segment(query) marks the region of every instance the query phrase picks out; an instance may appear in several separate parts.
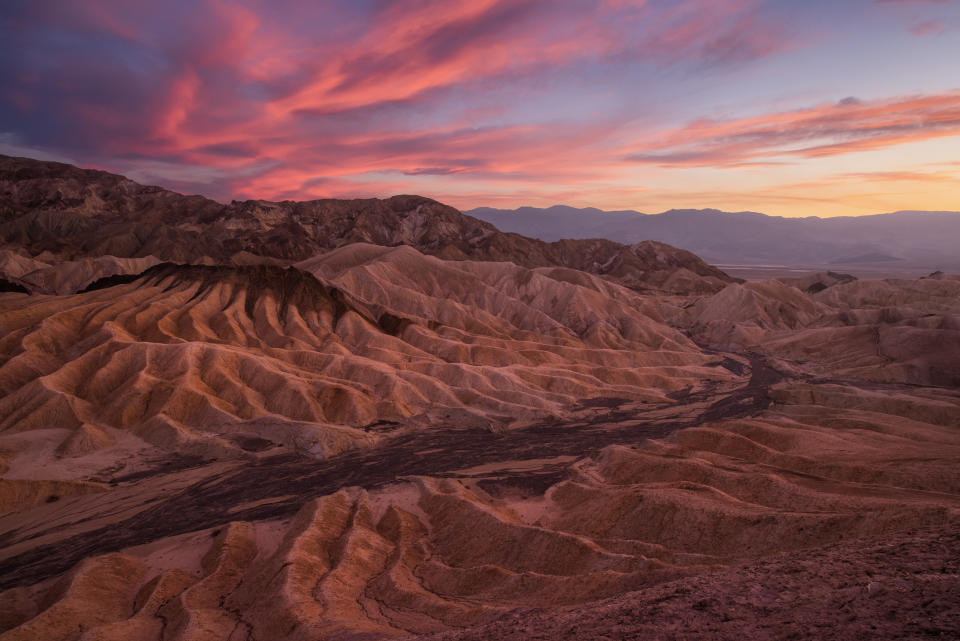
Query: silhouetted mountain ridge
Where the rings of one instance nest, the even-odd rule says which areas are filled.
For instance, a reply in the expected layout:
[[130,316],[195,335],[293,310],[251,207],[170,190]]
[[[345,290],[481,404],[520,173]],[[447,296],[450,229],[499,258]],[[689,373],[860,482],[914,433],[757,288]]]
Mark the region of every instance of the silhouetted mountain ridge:
[[560,237],[576,238],[595,237],[615,239],[628,243],[643,239],[656,240],[691,251],[714,263],[761,264],[771,263],[805,265],[843,264],[849,257],[884,256],[931,268],[956,266],[960,261],[955,251],[956,239],[960,237],[960,212],[937,212],[905,211],[867,216],[823,218],[818,217],[786,218],[754,212],[725,212],[714,209],[674,209],[658,214],[646,214],[634,211],[604,211],[593,208],[580,209],[564,206],[555,206],[544,209],[524,207],[514,210],[479,208],[465,212],[496,225],[501,229],[532,236],[548,241]]
[[451,260],[509,261],[525,267],[566,267],[606,276],[637,289],[679,288],[685,291],[715,291],[733,279],[692,254],[658,243],[641,243],[633,247],[606,240],[565,240],[551,243],[499,231],[496,227],[429,198],[409,194],[380,199],[291,201],[275,202],[257,200],[235,201],[225,205],[199,196],[184,196],[159,187],[145,186],[115,174],[22,158],[0,157],[0,240],[14,251],[24,251],[38,261],[59,262],[101,256],[128,258],[154,257],[162,261],[225,263],[276,262],[290,264],[357,241],[385,246],[409,245],[424,253]]

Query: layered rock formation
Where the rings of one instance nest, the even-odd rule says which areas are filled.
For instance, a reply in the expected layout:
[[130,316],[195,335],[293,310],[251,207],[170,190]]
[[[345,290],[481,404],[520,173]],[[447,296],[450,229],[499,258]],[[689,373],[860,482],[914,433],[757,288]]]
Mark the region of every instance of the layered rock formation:
[[[856,410],[811,397],[804,386],[781,382],[774,391],[784,405],[749,418],[709,422],[639,446],[609,445],[586,459],[574,456],[502,461],[513,453],[504,448],[483,465],[451,466],[443,444],[422,455],[433,472],[366,489],[346,488],[314,497],[293,479],[306,469],[276,460],[219,474],[195,469],[192,480],[121,483],[109,508],[126,517],[115,526],[121,533],[156,518],[165,507],[166,520],[195,518],[213,509],[218,518],[183,526],[184,533],[148,538],[163,531],[152,527],[118,551],[91,556],[58,579],[16,587],[0,593],[9,639],[47,638],[140,639],[185,638],[263,638],[334,639],[356,633],[378,638],[435,632],[482,623],[524,607],[570,605],[670,582],[682,591],[684,578],[777,553],[932,526],[946,532],[957,526],[960,503],[958,412],[960,400],[955,393],[926,398],[902,396],[895,410],[887,395],[847,389],[860,403]],[[101,525],[118,519],[107,512],[100,494],[69,499],[74,522],[53,533],[47,529],[56,511],[48,504],[33,509],[11,551],[40,550],[15,557],[21,571],[51,568],[50,553],[83,555],[84,543],[103,546]],[[261,494],[252,489],[279,475],[287,478]],[[540,453],[554,454],[550,437],[540,432]],[[187,494],[200,503],[187,515]],[[206,487],[210,506],[192,488]],[[635,430],[645,417],[636,412],[630,420]],[[367,464],[391,465],[371,455]]]
[[[425,198],[222,205],[59,164],[2,160],[0,341],[0,639],[109,640],[480,638],[679,638],[784,637],[796,619],[821,636],[863,635],[864,615],[885,617],[874,633],[889,638],[956,631],[956,538],[960,509],[960,280],[941,273],[922,280],[864,281],[833,273],[760,283],[735,283],[692,256],[653,242],[627,247],[604,241],[542,243],[507,234]],[[825,606],[840,612],[819,630],[812,612]]]
[[691,334],[697,341],[720,349],[759,351],[781,359],[782,365],[811,375],[960,388],[960,281],[941,278],[912,280],[846,280],[807,294],[777,281],[765,283],[733,284],[716,294],[699,300],[687,310]]
[[[712,360],[680,332],[666,325],[634,292],[583,273],[576,284],[565,271],[533,271],[508,263],[450,262],[424,256],[414,249],[351,245],[301,265],[317,274],[271,266],[237,267],[159,265],[130,282],[66,297],[5,296],[0,302],[0,431],[20,434],[33,430],[61,429],[62,441],[50,449],[48,473],[57,467],[53,457],[84,455],[124,444],[130,434],[166,451],[212,456],[242,452],[245,438],[324,456],[377,439],[370,426],[386,422],[395,429],[445,422],[500,428],[521,421],[563,416],[581,400],[604,396],[656,403],[674,391],[732,379],[730,371],[707,365]],[[35,463],[40,453],[30,448],[29,459]],[[16,457],[19,445],[7,448]]]

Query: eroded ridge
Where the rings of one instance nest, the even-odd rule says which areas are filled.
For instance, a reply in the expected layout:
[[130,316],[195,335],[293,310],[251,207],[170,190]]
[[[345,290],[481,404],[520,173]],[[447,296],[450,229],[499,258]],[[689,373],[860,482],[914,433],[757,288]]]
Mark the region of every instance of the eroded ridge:
[[656,625],[677,638],[780,637],[791,613],[816,637],[815,609],[830,608],[829,633],[862,635],[862,613],[877,617],[876,634],[897,637],[955,632],[955,538],[960,511],[960,278],[940,273],[916,280],[865,281],[833,272],[764,283],[737,283],[690,255],[654,242],[627,247],[604,241],[544,243],[498,231],[427,199],[217,204],[136,185],[119,177],[36,163],[14,171],[0,158],[0,187],[8,201],[1,220],[0,379],[0,633],[3,639],[310,640],[400,638],[650,637]]
[[[108,581],[119,566],[141,579],[127,587],[131,601],[148,586],[169,584],[173,570],[181,571],[176,612],[169,603],[123,612],[102,612],[82,622],[94,634],[157,630],[179,616],[182,631],[209,619],[223,635],[239,627],[262,639],[281,633],[314,640],[362,630],[378,636],[419,634],[472,625],[520,606],[541,607],[581,603],[784,552],[935,524],[957,523],[960,489],[957,395],[940,392],[890,394],[843,386],[811,405],[808,383],[779,380],[765,391],[777,404],[758,412],[748,404],[723,404],[730,397],[754,398],[749,384],[722,399],[697,398],[670,408],[588,408],[580,424],[540,426],[502,433],[462,430],[396,439],[393,446],[342,454],[325,462],[274,458],[197,481],[114,527],[116,551],[99,556],[91,543],[105,540],[106,532],[90,529],[4,563],[5,580],[23,585],[3,593],[17,611],[27,614],[63,591],[62,582]],[[142,497],[158,479],[142,479],[110,490]],[[705,423],[701,416],[719,403],[742,411]],[[50,628],[52,613],[25,620],[22,631]],[[82,562],[57,583],[51,579],[74,562],[56,551],[71,550]],[[223,603],[205,615],[189,613],[191,602]],[[844,395],[857,395],[861,407],[843,409]],[[593,442],[598,449],[584,459],[582,442]],[[71,509],[83,510],[88,497],[78,497]],[[211,559],[237,566],[221,572]],[[78,607],[65,595],[63,608]],[[218,593],[200,599],[214,584]],[[259,599],[271,593],[269,609]]]

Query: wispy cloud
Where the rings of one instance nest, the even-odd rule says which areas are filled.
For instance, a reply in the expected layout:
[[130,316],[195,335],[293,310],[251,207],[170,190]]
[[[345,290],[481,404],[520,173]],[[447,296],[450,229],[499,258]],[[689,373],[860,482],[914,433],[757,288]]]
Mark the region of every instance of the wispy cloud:
[[958,179],[957,172],[943,171],[934,172],[924,171],[903,171],[882,171],[846,173],[833,177],[833,180],[844,182],[849,181],[894,182],[908,182],[955,183]]
[[[854,99],[759,116],[699,120],[682,127],[662,124],[703,105],[704,114],[716,103],[736,103],[737,70],[760,70],[762,99],[778,105],[785,90],[761,71],[791,55],[821,33],[795,19],[813,11],[787,0],[383,0],[372,2],[225,0],[8,0],[0,17],[0,123],[9,134],[0,147],[127,173],[140,180],[217,197],[295,198],[380,195],[415,190],[470,206],[484,202],[593,198],[627,208],[657,180],[701,167],[725,167],[724,178],[815,163],[816,159],[953,135],[959,130],[960,98],[956,92],[861,101]],[[893,17],[890,27],[916,46],[905,27],[928,36],[951,21],[922,9],[883,8],[868,2],[866,10]],[[815,73],[787,67],[784,76]],[[942,45],[946,37],[923,43]]]
[[919,22],[910,27],[910,32],[914,35],[920,37],[924,36],[937,35],[944,33],[947,28],[943,22],[938,20],[926,20],[928,21]]
[[719,166],[767,161],[824,157],[853,152],[886,148],[901,144],[960,134],[960,90],[939,95],[902,97],[866,102],[849,98],[832,104],[756,117],[723,121],[702,120],[639,143],[624,157],[629,161],[670,166]]
[[[542,72],[597,63],[692,64],[733,64],[768,56],[788,45],[777,24],[757,12],[761,0],[613,2],[590,0],[419,0],[377,3],[351,10],[335,3],[280,3],[269,8],[257,3],[173,0],[161,6],[144,0],[89,2],[78,0],[15,2],[0,22],[0,35],[8,36],[0,51],[10,62],[0,74],[6,106],[0,113],[31,146],[63,149],[78,157],[99,160],[152,157],[188,168],[206,166],[219,171],[196,173],[224,182],[232,170],[245,185],[244,193],[262,187],[265,196],[297,190],[294,182],[305,177],[393,170],[410,175],[454,175],[479,172],[528,173],[549,164],[543,154],[569,149],[616,122],[565,129],[550,122],[504,122],[508,114],[483,125],[474,121],[466,103],[500,82],[536,81]],[[271,166],[269,174],[251,178],[250,167]]]

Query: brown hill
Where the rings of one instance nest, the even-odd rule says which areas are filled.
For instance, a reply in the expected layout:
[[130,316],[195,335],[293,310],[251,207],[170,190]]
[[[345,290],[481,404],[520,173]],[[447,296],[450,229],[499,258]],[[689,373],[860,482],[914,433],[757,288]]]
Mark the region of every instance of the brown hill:
[[0,639],[205,641],[211,639],[365,640],[435,634],[442,638],[788,638],[798,617],[814,638],[906,637],[955,632],[956,532],[960,511],[960,280],[940,273],[921,280],[869,281],[826,272],[786,282],[733,283],[691,255],[654,242],[627,247],[606,241],[540,242],[496,230],[431,200],[406,195],[385,200],[218,204],[63,165],[5,158],[2,171],[0,281]]
[[49,255],[62,261],[101,256],[128,258],[153,256],[166,261],[190,263],[206,258],[222,264],[241,256],[257,256],[290,262],[303,260],[337,247],[359,242],[388,246],[409,245],[424,253],[447,259],[509,261],[525,267],[562,266],[608,276],[636,289],[706,292],[716,291],[733,279],[689,253],[660,243],[643,243],[630,247],[607,240],[573,240],[550,243],[498,231],[495,227],[433,200],[417,196],[398,196],[382,200],[320,200],[305,202],[234,201],[226,206],[199,196],[183,196],[160,188],[140,185],[121,176],[63,164],[0,156],[0,239],[42,260]]

